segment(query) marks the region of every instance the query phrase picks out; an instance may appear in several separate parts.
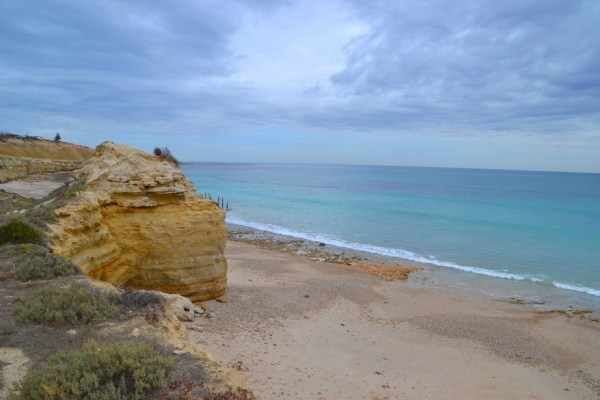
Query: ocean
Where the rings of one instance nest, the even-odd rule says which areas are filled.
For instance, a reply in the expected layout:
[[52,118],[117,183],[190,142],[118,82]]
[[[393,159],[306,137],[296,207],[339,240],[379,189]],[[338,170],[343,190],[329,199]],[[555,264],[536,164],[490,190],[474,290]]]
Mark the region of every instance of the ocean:
[[218,195],[229,204],[226,222],[390,257],[425,263],[439,267],[433,274],[451,286],[473,288],[493,296],[524,299],[550,307],[574,306],[600,308],[600,174],[382,166],[279,164],[222,164],[195,163],[182,165],[183,172],[192,180],[200,194],[210,193],[215,201]]

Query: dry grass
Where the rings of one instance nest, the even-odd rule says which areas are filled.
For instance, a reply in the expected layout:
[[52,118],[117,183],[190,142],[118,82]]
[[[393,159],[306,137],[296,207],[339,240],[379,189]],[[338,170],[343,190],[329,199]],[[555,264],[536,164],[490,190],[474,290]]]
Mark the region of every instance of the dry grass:
[[83,161],[93,154],[94,149],[68,143],[61,142],[58,144],[52,141],[43,140],[39,141],[31,141],[15,138],[8,138],[0,144],[0,155],[15,157],[25,157],[37,159],[71,160],[74,161]]

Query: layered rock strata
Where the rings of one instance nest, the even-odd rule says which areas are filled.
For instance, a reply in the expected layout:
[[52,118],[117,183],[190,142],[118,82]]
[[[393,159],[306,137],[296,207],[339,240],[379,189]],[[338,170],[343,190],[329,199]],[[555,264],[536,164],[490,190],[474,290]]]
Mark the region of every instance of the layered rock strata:
[[72,171],[81,167],[82,163],[93,153],[93,149],[87,147],[66,143],[41,140],[27,140],[15,138],[5,139],[0,141],[0,184],[10,180],[26,178],[28,175],[37,174],[49,174],[62,171]]
[[51,237],[55,243],[53,251],[78,265],[92,278],[136,288],[180,294],[194,301],[202,301],[223,295],[226,288],[227,262],[224,255],[227,233],[225,214],[215,203],[197,194],[193,185],[176,166],[167,161],[127,146],[106,142],[98,146],[94,154],[74,176],[85,181],[85,190],[79,192],[73,201],[55,211],[59,223],[51,225]]

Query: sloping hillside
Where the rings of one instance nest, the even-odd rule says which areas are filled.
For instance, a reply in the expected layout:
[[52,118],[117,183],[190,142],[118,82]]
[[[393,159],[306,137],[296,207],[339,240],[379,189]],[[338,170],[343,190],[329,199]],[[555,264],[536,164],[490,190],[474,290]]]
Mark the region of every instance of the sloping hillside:
[[14,137],[9,137],[5,135],[0,135],[0,183],[15,179],[21,179],[33,174],[49,174],[61,171],[71,171],[79,168],[84,161],[93,154],[94,150],[90,148],[69,143],[30,139]]

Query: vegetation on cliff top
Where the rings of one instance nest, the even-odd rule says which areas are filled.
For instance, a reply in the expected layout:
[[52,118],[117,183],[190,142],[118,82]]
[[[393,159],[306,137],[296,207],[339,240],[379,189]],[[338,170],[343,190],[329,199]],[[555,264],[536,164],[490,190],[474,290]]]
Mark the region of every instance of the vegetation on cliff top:
[[[23,350],[30,370],[20,382],[15,383],[7,399],[139,399],[154,395],[161,399],[168,397],[187,399],[189,385],[200,390],[195,398],[206,400],[253,399],[252,391],[241,388],[220,392],[203,384],[221,379],[222,372],[203,368],[207,360],[187,354],[168,358],[154,343],[165,343],[163,335],[170,330],[165,321],[165,300],[160,294],[126,289],[121,293],[99,289],[86,283],[87,277],[73,276],[82,273],[78,267],[64,259],[51,254],[45,246],[51,243],[45,232],[49,230],[47,223],[56,222],[55,210],[69,204],[78,192],[86,190],[86,180],[79,180],[59,188],[42,200],[16,198],[10,214],[0,215],[0,251],[0,289],[6,296],[0,297],[0,331],[9,333],[0,337],[0,347],[7,346]],[[118,322],[125,319],[144,333],[138,336],[115,334],[123,326]],[[179,161],[165,148],[161,152],[161,158],[179,166]],[[15,280],[23,281],[40,280],[23,285],[15,285]],[[188,379],[181,381],[175,377],[183,374]],[[95,325],[110,319],[110,324]],[[0,390],[5,382],[0,379]]]
[[180,165],[180,161],[176,158],[174,156],[171,152],[167,147],[161,148],[156,147],[153,152],[155,156],[160,157],[169,161],[174,162],[175,166],[179,166]]
[[11,244],[21,244],[30,243],[39,244],[42,240],[41,234],[35,229],[29,225],[19,220],[13,220],[0,227],[0,245]]
[[82,349],[66,352],[61,350],[49,357],[45,366],[40,369],[31,369],[23,380],[16,384],[8,399],[12,400],[29,399],[59,399],[63,400],[78,399],[107,400],[117,399],[128,400],[141,399],[148,389],[159,388],[166,386],[165,376],[174,366],[174,359],[166,356],[155,347],[145,343],[124,343],[102,344],[89,340]]
[[44,247],[33,245],[21,245],[21,249],[22,254],[15,258],[12,263],[14,267],[15,278],[20,281],[28,281],[34,279],[40,279],[47,280],[56,278],[62,276],[69,276],[83,273],[79,267],[61,257],[58,257],[52,254]]
[[19,322],[27,322],[55,324],[87,325],[104,321],[119,314],[120,295],[115,294],[91,288],[78,282],[72,282],[68,287],[62,288],[47,287],[40,289],[21,299],[20,304],[14,308],[14,314]]

